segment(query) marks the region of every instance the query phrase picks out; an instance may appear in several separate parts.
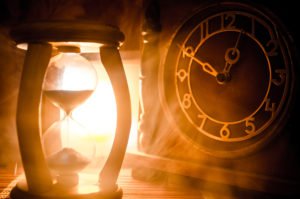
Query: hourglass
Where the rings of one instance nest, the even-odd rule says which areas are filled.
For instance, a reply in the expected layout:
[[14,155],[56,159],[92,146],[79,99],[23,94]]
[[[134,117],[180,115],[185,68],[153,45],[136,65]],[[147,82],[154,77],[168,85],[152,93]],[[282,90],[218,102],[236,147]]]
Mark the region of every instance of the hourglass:
[[[104,199],[121,199],[123,190],[116,184],[128,142],[131,123],[131,111],[129,91],[123,66],[119,51],[119,47],[124,39],[123,33],[116,27],[88,21],[69,21],[45,21],[25,23],[15,27],[11,32],[12,37],[20,48],[27,50],[24,63],[20,85],[16,117],[19,146],[25,175],[21,178],[11,192],[10,199],[70,199],[74,198],[83,199],[99,198]],[[97,75],[92,65],[80,54],[99,53],[101,61],[108,75],[115,95],[117,110],[116,128],[112,146],[102,168],[97,165],[90,172],[89,168],[91,161],[99,162],[99,158],[95,154],[95,143],[100,149],[101,144],[93,141],[93,136],[89,136],[89,130],[73,119],[72,112],[90,97],[97,84]],[[42,133],[44,120],[49,114],[43,103],[46,99],[59,108],[61,113],[57,116],[58,120]],[[90,175],[82,175],[87,168],[96,181],[90,181]]]
[[96,71],[92,64],[83,57],[79,55],[80,48],[75,46],[66,45],[64,46],[56,46],[58,54],[51,59],[46,72],[43,87],[43,93],[47,99],[60,109],[62,119],[51,125],[44,133],[43,139],[47,150],[47,160],[51,169],[56,172],[58,184],[72,186],[78,182],[78,172],[89,164],[94,157],[96,148],[95,143],[91,143],[89,138],[86,140],[90,133],[87,128],[72,118],[72,113],[74,109],[86,101],[91,95],[95,89],[97,84],[97,76]]

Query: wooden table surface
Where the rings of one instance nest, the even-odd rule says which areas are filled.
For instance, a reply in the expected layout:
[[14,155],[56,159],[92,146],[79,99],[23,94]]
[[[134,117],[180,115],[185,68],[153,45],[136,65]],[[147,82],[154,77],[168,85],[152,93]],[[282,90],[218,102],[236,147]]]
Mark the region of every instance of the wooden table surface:
[[[209,192],[201,191],[190,189],[182,189],[177,187],[167,186],[163,185],[165,184],[147,182],[135,179],[131,175],[131,169],[125,168],[127,169],[122,169],[118,180],[118,184],[122,187],[123,191],[123,199],[161,199],[159,198],[168,199],[227,199],[234,198],[229,195],[224,193],[220,194]],[[0,199],[7,199],[9,195],[10,191],[15,185],[16,181],[16,177],[13,170],[0,167]]]

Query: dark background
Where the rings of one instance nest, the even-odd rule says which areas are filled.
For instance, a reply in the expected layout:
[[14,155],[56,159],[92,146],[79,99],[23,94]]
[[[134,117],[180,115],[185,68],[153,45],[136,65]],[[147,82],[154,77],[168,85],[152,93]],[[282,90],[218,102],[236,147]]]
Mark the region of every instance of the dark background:
[[[20,77],[24,53],[16,49],[9,35],[9,30],[17,24],[25,21],[44,20],[69,20],[86,19],[119,26],[125,35],[125,42],[121,49],[125,51],[128,50],[142,51],[142,39],[141,34],[144,18],[144,13],[145,9],[152,0],[1,0],[0,3],[0,165],[14,164],[19,161],[19,157],[17,148],[15,121],[16,104]],[[170,37],[183,19],[190,15],[193,10],[205,3],[210,1],[204,0],[158,0],[157,2],[160,8],[160,15],[162,32],[161,35],[161,44],[168,43]],[[290,35],[296,50],[296,56],[298,60],[299,55],[298,51],[299,47],[299,18],[300,8],[296,5],[296,1],[280,0],[255,0],[247,2],[256,4],[272,11],[282,22],[286,27]],[[293,114],[293,121],[288,128],[296,129],[296,116],[298,108],[295,108]],[[299,133],[295,129],[294,137],[293,150],[298,147],[298,143]],[[299,68],[296,62],[296,68]]]
[[[123,32],[127,35],[127,41],[125,45],[130,45],[130,48],[140,48],[139,36],[144,10],[147,4],[154,0],[70,0],[0,0],[0,24],[3,26],[10,26],[24,21],[50,19],[88,19],[115,25],[119,26]],[[299,33],[299,8],[294,1],[288,0],[252,0],[250,1],[240,0],[240,2],[250,2],[266,8],[275,13],[287,28],[298,45],[300,39],[296,37]],[[158,4],[160,5],[161,19],[165,26],[163,26],[163,31],[168,31],[167,29],[169,25],[174,23],[181,18],[187,15],[191,11],[203,3],[211,2],[207,0],[157,0]]]

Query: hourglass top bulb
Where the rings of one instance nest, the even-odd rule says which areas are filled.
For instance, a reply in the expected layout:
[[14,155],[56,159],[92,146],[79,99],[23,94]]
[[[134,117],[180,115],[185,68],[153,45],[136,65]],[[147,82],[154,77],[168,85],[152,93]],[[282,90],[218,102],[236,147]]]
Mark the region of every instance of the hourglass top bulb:
[[[53,57],[50,61],[46,74],[43,86],[43,90],[46,96],[51,100],[53,104],[61,108],[68,114],[76,107],[80,104],[84,102],[93,92],[97,84],[97,74],[95,69],[93,65],[86,59],[76,52],[74,52],[73,48],[67,47],[69,48],[64,48],[63,47],[64,51]],[[64,49],[73,49],[69,52]]]

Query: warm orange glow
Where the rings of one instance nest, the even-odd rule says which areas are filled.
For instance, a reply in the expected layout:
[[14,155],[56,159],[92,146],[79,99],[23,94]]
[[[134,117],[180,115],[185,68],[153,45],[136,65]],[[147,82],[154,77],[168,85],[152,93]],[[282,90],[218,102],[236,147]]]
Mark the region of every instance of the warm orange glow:
[[74,110],[73,115],[72,113],[74,119],[88,128],[90,133],[90,138],[98,142],[103,142],[111,139],[114,134],[116,126],[116,107],[115,98],[111,86],[110,82],[103,80],[105,81],[100,81],[97,88],[94,92],[92,96],[81,106]]
[[[104,68],[101,64],[99,60],[93,60],[92,62],[96,69],[99,77],[98,85],[93,94],[87,100],[87,101],[75,109],[72,114],[72,117],[81,124],[82,124],[88,129],[89,135],[85,138],[98,142],[97,146],[101,147],[100,153],[98,149],[98,155],[103,155],[103,153],[107,153],[111,146],[115,131],[116,127],[117,113],[116,107],[116,103],[111,83],[107,74]],[[139,66],[139,57],[135,56],[134,55],[134,59],[124,60],[123,61],[124,66],[129,86],[130,93],[131,97],[132,109],[132,124],[129,142],[127,147],[136,148],[138,111],[139,102],[138,98]]]
[[[63,127],[61,138],[62,144],[66,147],[70,146],[92,161],[79,174],[79,183],[86,184],[86,180],[91,180],[96,184],[98,177],[92,175],[92,178],[81,175],[90,174],[102,167],[106,160],[110,152],[114,137],[116,128],[117,118],[116,102],[111,82],[98,56],[91,58],[91,62],[94,66],[96,70],[98,78],[98,83],[92,95],[88,99],[78,106],[72,111],[70,123],[65,118],[60,127]],[[134,53],[133,57],[130,53],[129,58],[123,57],[122,58],[130,92],[132,112],[132,123],[129,141],[128,144],[128,149],[132,150],[137,148],[137,131],[139,103],[139,73],[140,65],[138,53]],[[69,84],[63,84],[69,88],[75,88],[76,85],[85,84],[77,79],[82,79],[82,74],[70,70],[65,74],[69,76],[63,79]],[[93,188],[83,186],[85,190],[79,190],[83,192]],[[65,113],[61,110],[61,120],[65,117]]]
[[[80,136],[78,140],[72,139],[77,143],[73,143],[73,145],[77,145],[79,150],[81,151],[85,149],[85,147],[90,148],[83,143],[90,143],[90,145],[96,144],[95,152],[94,156],[99,157],[107,157],[113,140],[116,127],[116,119],[117,115],[116,110],[116,103],[112,87],[107,74],[102,66],[98,64],[97,65],[93,64],[97,72],[98,78],[98,84],[93,93],[85,102],[72,111],[72,119],[82,126],[86,128],[85,135]],[[70,71],[69,75],[68,80],[72,79],[73,80],[68,82],[73,85],[79,84],[76,77],[78,74],[74,72],[72,74]],[[76,131],[74,129],[71,133]],[[69,137],[73,137],[70,134]],[[98,162],[97,164],[103,164]],[[68,126],[71,128],[71,125]]]

